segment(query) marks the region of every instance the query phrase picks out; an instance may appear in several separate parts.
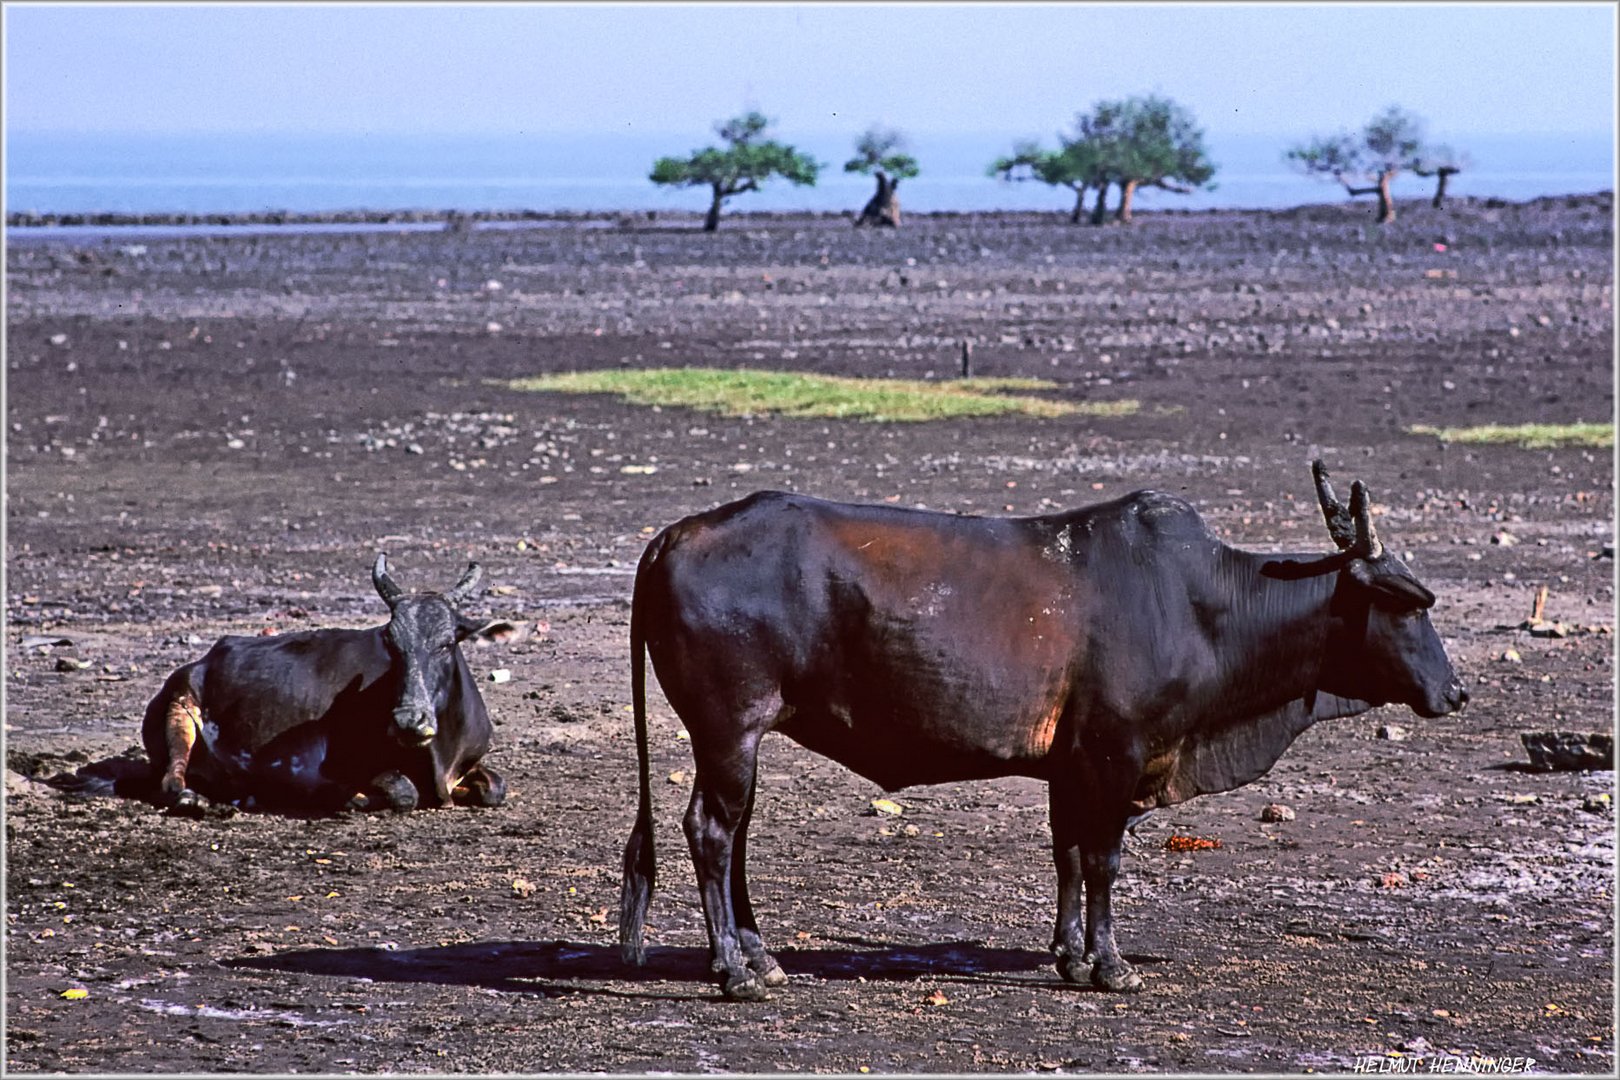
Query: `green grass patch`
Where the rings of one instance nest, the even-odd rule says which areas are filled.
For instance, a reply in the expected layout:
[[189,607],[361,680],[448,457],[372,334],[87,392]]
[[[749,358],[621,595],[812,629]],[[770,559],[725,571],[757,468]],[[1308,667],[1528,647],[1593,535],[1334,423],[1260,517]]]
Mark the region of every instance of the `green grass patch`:
[[1030,391],[1055,390],[1057,384],[1037,379],[991,378],[920,380],[838,377],[790,372],[685,367],[664,369],[627,369],[580,372],[516,379],[509,386],[526,391],[618,395],[632,405],[682,407],[731,416],[772,414],[798,418],[826,418],[905,422],[1013,414],[1041,417],[1133,415],[1140,407],[1135,400],[1090,403],[1058,401],[1028,395]]
[[1516,425],[1486,425],[1458,428],[1438,428],[1426,425],[1419,425],[1408,428],[1410,434],[1433,435],[1446,442],[1516,445],[1528,449],[1549,449],[1569,446],[1603,448],[1611,448],[1614,444],[1614,427],[1605,423],[1544,424],[1531,423]]

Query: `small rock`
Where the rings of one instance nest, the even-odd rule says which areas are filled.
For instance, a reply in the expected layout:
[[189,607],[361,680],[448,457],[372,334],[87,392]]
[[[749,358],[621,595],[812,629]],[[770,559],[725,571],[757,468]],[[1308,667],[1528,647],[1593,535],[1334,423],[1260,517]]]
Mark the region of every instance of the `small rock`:
[[1409,736],[1407,729],[1396,725],[1383,725],[1378,728],[1376,734],[1377,738],[1388,741],[1405,741]]
[[1569,627],[1561,622],[1553,621],[1543,621],[1531,625],[1528,629],[1532,637],[1543,638],[1564,638],[1570,635]]
[[511,886],[514,894],[522,898],[527,898],[533,895],[537,891],[537,886],[530,881],[522,877],[518,877],[512,881]]
[[1595,558],[1603,558],[1614,559],[1614,543],[1610,541],[1604,543]]
[[1519,543],[1518,538],[1512,534],[1504,530],[1494,534],[1491,538],[1491,544],[1506,547],[1514,546]]
[[489,672],[488,677],[492,683],[504,683],[510,681],[512,673],[507,669],[494,669]]
[[49,339],[50,344],[57,347],[61,347],[67,344],[69,339],[67,334],[63,333],[58,333],[51,336]]
[[87,669],[93,665],[91,661],[67,657],[60,657],[55,661],[54,668],[57,672],[73,672]]
[[405,450],[407,454],[416,455],[422,455],[424,451],[423,447],[418,443],[413,442],[406,445]]
[[1510,647],[1504,650],[1498,658],[1500,662],[1518,664],[1523,662],[1522,655],[1515,649]]
[[1537,732],[1522,733],[1520,737],[1534,767],[1544,770],[1569,771],[1613,769],[1613,736],[1605,733]]
[[902,807],[894,801],[882,798],[871,800],[870,807],[872,813],[895,816],[900,815],[903,811]]
[[1294,821],[1297,813],[1290,807],[1282,804],[1274,803],[1264,806],[1259,816],[1262,822],[1272,823]]
[[1612,810],[1612,797],[1606,793],[1586,796],[1581,807],[1583,811],[1595,813],[1604,813]]

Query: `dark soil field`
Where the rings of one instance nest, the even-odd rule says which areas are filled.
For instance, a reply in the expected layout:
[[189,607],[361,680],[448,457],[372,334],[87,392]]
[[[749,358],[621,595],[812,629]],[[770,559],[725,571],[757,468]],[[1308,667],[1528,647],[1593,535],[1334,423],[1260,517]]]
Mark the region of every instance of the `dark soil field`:
[[[715,236],[672,222],[620,219],[461,232],[18,238],[7,247],[6,1066],[9,1072],[608,1072],[1337,1071],[1364,1059],[1530,1058],[1536,1072],[1613,1073],[1614,841],[1613,772],[1527,772],[1521,732],[1613,730],[1613,471],[1610,450],[1445,443],[1409,427],[1609,420],[1613,406],[1613,211],[1608,195],[1519,205],[1412,206],[1381,230],[1365,204],[1283,213],[1143,214],[1132,228],[1069,228],[1060,214],[916,217],[887,234],[829,217],[729,217]],[[645,969],[620,966],[616,930],[620,854],[635,810],[626,623],[632,571],[646,538],[672,520],[761,488],[982,514],[1035,514],[1151,487],[1189,498],[1226,541],[1257,550],[1330,550],[1308,474],[1316,455],[1371,488],[1379,532],[1440,598],[1432,615],[1473,698],[1466,711],[1429,722],[1394,707],[1312,728],[1261,782],[1154,814],[1130,837],[1115,905],[1121,948],[1147,980],[1144,994],[1115,996],[1061,982],[1047,952],[1056,902],[1043,788],[1021,779],[901,790],[899,815],[874,813],[875,786],[777,736],[767,740],[749,854],[755,909],[790,982],[763,1005],[722,1002],[708,979],[702,920],[680,823],[692,764],[677,719],[653,692],[652,745],[661,876]],[[446,588],[474,558],[491,586],[469,611],[530,623],[528,639],[469,652],[498,728],[490,762],[511,784],[505,806],[301,819],[251,812],[182,819],[135,800],[64,793],[40,781],[138,750],[141,711],[167,674],[223,634],[382,622],[368,568],[383,549],[406,586]],[[1141,402],[1135,416],[884,424],[709,415],[507,389],[512,377],[600,367],[697,364],[916,377],[953,374],[965,338],[978,374],[1044,376],[1060,399]],[[1543,585],[1562,639],[1515,630]],[[1218,851],[1168,850],[1174,834],[1220,840]],[[1260,821],[1273,801],[1295,809],[1294,821]]]

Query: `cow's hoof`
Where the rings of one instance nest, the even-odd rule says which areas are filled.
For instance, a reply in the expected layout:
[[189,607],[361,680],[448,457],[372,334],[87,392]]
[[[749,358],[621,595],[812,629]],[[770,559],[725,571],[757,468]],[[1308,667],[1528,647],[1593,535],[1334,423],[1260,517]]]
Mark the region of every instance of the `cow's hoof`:
[[1099,961],[1093,968],[1091,974],[1091,981],[1094,986],[1105,991],[1121,993],[1134,993],[1141,992],[1145,985],[1141,976],[1128,964],[1123,961],[1116,961],[1110,964]]
[[752,970],[739,975],[728,976],[725,980],[721,991],[727,1000],[737,1001],[760,1002],[767,1000],[769,996],[765,980]]
[[378,777],[372,782],[378,796],[371,803],[371,809],[382,809],[400,813],[411,812],[419,806],[419,794],[415,786],[408,778],[397,772],[393,772]]
[[1065,981],[1082,985],[1088,983],[1091,977],[1091,965],[1089,961],[1083,958],[1077,958],[1069,954],[1059,954],[1057,961],[1057,969],[1060,975]]
[[174,800],[164,811],[165,815],[200,819],[206,815],[207,803],[195,790],[184,788],[175,794]]
[[749,964],[750,969],[756,974],[766,987],[773,988],[784,986],[789,982],[787,974],[774,959],[767,954],[758,959],[750,959]]

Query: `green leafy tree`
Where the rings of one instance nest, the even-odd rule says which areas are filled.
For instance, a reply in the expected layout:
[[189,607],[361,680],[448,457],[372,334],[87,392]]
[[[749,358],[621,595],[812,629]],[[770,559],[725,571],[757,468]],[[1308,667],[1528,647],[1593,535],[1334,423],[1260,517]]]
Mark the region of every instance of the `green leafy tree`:
[[1203,134],[1189,112],[1168,98],[1151,95],[1096,102],[1090,110],[1077,116],[1073,136],[1060,136],[1060,150],[1048,151],[1031,142],[1017,145],[1012,156],[999,159],[990,165],[989,174],[1011,180],[1035,180],[1072,189],[1077,195],[1070,221],[1082,221],[1086,192],[1097,192],[1089,220],[1098,226],[1106,220],[1108,188],[1115,185],[1121,190],[1116,219],[1129,224],[1135,192],[1145,185],[1186,194],[1208,183],[1216,172],[1203,146]]
[[1050,186],[1067,188],[1075,193],[1075,202],[1070,218],[1071,222],[1078,223],[1083,219],[1085,198],[1089,191],[1097,190],[1097,203],[1102,206],[1109,181],[1096,145],[1077,139],[1064,141],[1058,150],[1046,150],[1033,140],[1016,143],[1012,154],[995,160],[988,168],[987,175],[1007,181],[1039,181]]
[[1432,201],[1433,209],[1443,208],[1449,178],[1472,167],[1472,163],[1467,154],[1456,150],[1448,145],[1441,144],[1424,148],[1412,162],[1411,169],[1418,176],[1436,178],[1436,186]]
[[1117,219],[1124,224],[1132,221],[1132,203],[1135,192],[1144,185],[1186,195],[1210,182],[1217,170],[1208,157],[1203,142],[1204,135],[1190,111],[1167,97],[1151,95],[1131,97],[1122,102],[1102,102],[1096,109],[1112,180],[1121,188]]
[[703,225],[704,231],[716,231],[724,200],[735,195],[758,190],[761,184],[773,176],[781,176],[796,185],[813,187],[821,165],[811,157],[767,137],[771,121],[758,111],[750,112],[717,124],[715,130],[726,144],[726,148],[708,147],[695,151],[688,158],[662,157],[655,162],[649,177],[654,184],[673,186],[708,186],[711,190],[711,203]]
[[1286,151],[1284,158],[1307,174],[1333,178],[1343,185],[1350,196],[1377,195],[1379,201],[1377,221],[1381,224],[1395,221],[1396,213],[1390,189],[1393,180],[1402,170],[1413,166],[1423,144],[1422,121],[1396,106],[1391,106],[1368,122],[1359,137],[1346,133],[1325,137],[1317,136]]
[[899,131],[872,126],[856,142],[856,156],[844,164],[844,171],[874,176],[877,184],[876,191],[854,223],[858,227],[867,223],[876,226],[898,227],[900,223],[900,209],[897,192],[900,181],[917,176],[920,169],[915,158],[908,153],[904,137]]

